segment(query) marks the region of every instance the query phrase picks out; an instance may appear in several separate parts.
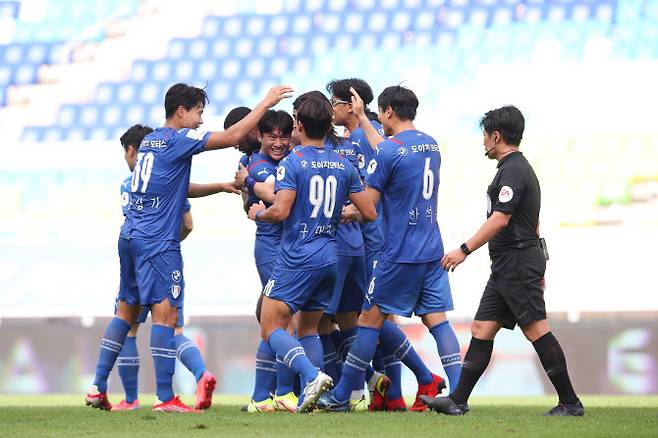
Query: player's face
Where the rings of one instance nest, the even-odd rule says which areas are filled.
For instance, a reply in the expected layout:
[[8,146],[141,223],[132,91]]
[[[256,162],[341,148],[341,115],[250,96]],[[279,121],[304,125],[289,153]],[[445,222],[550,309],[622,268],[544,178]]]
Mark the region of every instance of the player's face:
[[384,132],[385,136],[390,136],[394,135],[393,128],[390,123],[391,115],[392,111],[389,106],[386,110],[381,109],[383,108],[378,108],[378,117],[382,125]]
[[131,172],[134,170],[137,154],[137,148],[131,145],[130,145],[125,149],[124,158]]
[[485,154],[488,158],[492,160],[496,158],[496,146],[498,133],[494,131],[491,135],[483,130],[483,145],[485,150]]
[[291,146],[296,146],[301,144],[301,139],[299,130],[299,126],[297,120],[297,112],[294,108],[292,113],[293,119],[293,130],[291,136]]
[[332,106],[334,117],[334,123],[337,125],[344,125],[348,119],[348,118],[351,113],[351,103],[342,100],[336,96],[332,96],[330,101]]
[[188,111],[183,107],[182,121],[185,128],[198,129],[203,123],[202,115],[204,111],[204,106],[201,102],[197,106],[192,108]]
[[285,151],[289,148],[292,136],[283,134],[279,128],[275,128],[272,132],[259,133],[259,139],[261,143],[261,151],[276,161],[280,160],[284,157]]

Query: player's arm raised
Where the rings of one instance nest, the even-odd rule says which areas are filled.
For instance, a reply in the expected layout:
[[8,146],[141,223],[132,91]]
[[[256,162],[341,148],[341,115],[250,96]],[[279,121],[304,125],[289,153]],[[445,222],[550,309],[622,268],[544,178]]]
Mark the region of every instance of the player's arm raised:
[[219,131],[211,133],[205,146],[205,150],[212,150],[233,147],[239,143],[241,139],[257,126],[257,123],[267,110],[279,103],[282,99],[291,97],[293,90],[290,86],[279,85],[271,88],[265,97],[252,110],[248,115],[239,122],[229,128],[225,131]]
[[354,88],[349,88],[352,95],[351,99],[352,105],[352,112],[358,117],[360,126],[366,135],[369,144],[372,149],[375,150],[377,145],[385,140],[373,126],[365,113],[365,106],[362,99]]
[[262,201],[258,204],[254,204],[249,208],[248,217],[253,220],[271,223],[276,223],[281,222],[288,218],[289,215],[296,198],[296,191],[287,189],[281,189],[276,193],[273,204],[268,208],[266,208]]

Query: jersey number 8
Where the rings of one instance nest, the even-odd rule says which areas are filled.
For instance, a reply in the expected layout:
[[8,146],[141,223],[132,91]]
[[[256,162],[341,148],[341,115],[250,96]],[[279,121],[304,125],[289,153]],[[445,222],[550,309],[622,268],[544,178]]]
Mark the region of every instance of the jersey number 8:
[[333,175],[329,175],[325,181],[321,175],[313,175],[310,180],[309,193],[309,201],[313,207],[310,217],[315,219],[318,215],[322,207],[324,214],[328,219],[332,217],[336,202],[337,178]]
[[[135,166],[133,171],[131,185],[131,192],[138,192],[145,193],[148,185],[153,167],[154,159],[154,154],[151,152],[147,153],[138,153]],[[141,190],[139,190],[140,178],[142,183]]]

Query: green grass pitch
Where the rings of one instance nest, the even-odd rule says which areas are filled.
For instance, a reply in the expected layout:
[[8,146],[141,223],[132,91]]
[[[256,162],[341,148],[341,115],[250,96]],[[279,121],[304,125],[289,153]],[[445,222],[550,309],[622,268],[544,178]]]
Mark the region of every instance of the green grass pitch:
[[[219,396],[211,409],[203,414],[153,414],[148,407],[154,396],[142,397],[142,409],[135,412],[104,412],[85,407],[82,395],[38,396],[0,395],[0,436],[25,437],[82,436],[107,437],[139,436],[144,437],[215,437],[219,436],[294,437],[304,436],[363,437],[397,436],[402,437],[464,437],[468,436],[495,437],[658,437],[658,396],[640,397],[591,396],[582,398],[587,411],[584,418],[545,418],[540,415],[553,406],[555,399],[551,397],[476,397],[471,400],[471,412],[463,417],[445,417],[432,412],[420,413],[384,413],[330,414],[322,413],[306,415],[282,414],[249,414],[240,412],[240,404],[246,402],[246,397]],[[116,395],[109,399],[118,402],[121,397]]]

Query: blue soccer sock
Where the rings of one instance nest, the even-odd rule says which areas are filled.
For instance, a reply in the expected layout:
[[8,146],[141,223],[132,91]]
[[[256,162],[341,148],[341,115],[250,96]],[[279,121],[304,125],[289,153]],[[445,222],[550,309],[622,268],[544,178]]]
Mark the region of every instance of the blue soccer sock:
[[299,339],[299,342],[303,349],[309,361],[314,365],[316,369],[320,371],[324,371],[324,352],[322,343],[318,334],[315,334],[306,336]]
[[298,385],[299,380],[295,371],[286,365],[284,363],[281,357],[277,355],[276,358],[276,396],[283,396],[291,392],[295,393],[295,385]]
[[277,364],[275,355],[267,342],[261,339],[256,355],[254,390],[252,396],[253,401],[260,402],[272,396],[276,392],[277,376]]
[[95,378],[93,384],[98,387],[99,392],[103,393],[107,393],[107,380],[112,369],[123,346],[126,337],[131,327],[127,322],[115,316],[108,325],[101,340],[100,350],[96,370]]
[[401,388],[401,363],[395,355],[390,355],[383,359],[385,367],[385,375],[390,379],[390,384],[386,393],[386,399],[395,400],[402,397]]
[[385,373],[385,364],[383,348],[381,343],[380,343],[377,348],[375,352],[375,354],[372,361],[372,367],[377,371],[381,373]]
[[397,326],[387,319],[380,330],[380,339],[386,346],[386,348],[391,348],[394,353],[414,374],[419,384],[424,385],[428,384],[432,382],[432,373],[426,366],[410,343],[406,336]]
[[174,347],[176,350],[176,356],[181,362],[194,376],[197,382],[200,380],[206,370],[205,363],[198,347],[188,338],[182,334],[173,336]]
[[135,401],[138,397],[138,383],[139,367],[140,365],[138,351],[136,345],[136,336],[127,336],[124,342],[123,347],[117,359],[118,372],[125,392],[125,398],[126,402],[131,403]]
[[336,350],[331,335],[320,335],[320,339],[322,343],[322,347],[324,351],[324,367],[325,373],[331,377],[334,382],[337,382],[340,377],[339,368],[336,355]]
[[336,345],[337,357],[340,362],[345,362],[348,353],[352,344],[356,338],[358,327],[354,327],[354,328],[341,332],[342,335],[339,343],[334,345]]
[[351,394],[354,389],[363,387],[365,369],[369,364],[375,352],[379,335],[379,330],[368,327],[358,327],[357,336],[352,345],[347,356],[343,369],[342,377],[336,386],[333,392],[335,398],[339,401],[344,402],[349,400]]
[[152,324],[151,337],[150,341],[156,379],[156,392],[158,400],[165,402],[174,398],[173,384],[172,382],[175,369],[176,351],[174,344],[174,328],[157,324]]
[[[297,373],[301,375],[302,380],[306,383],[314,380],[317,376],[318,372],[315,366],[311,363],[299,341],[292,337],[286,330],[280,328],[272,332],[268,340],[269,345],[278,356],[282,358],[285,365],[291,368]],[[323,360],[323,355],[321,355],[319,360]]]
[[450,393],[456,388],[460,378],[462,365],[461,359],[460,348],[456,335],[449,322],[446,320],[436,325],[429,330],[436,342],[439,355],[445,372],[448,378]]

